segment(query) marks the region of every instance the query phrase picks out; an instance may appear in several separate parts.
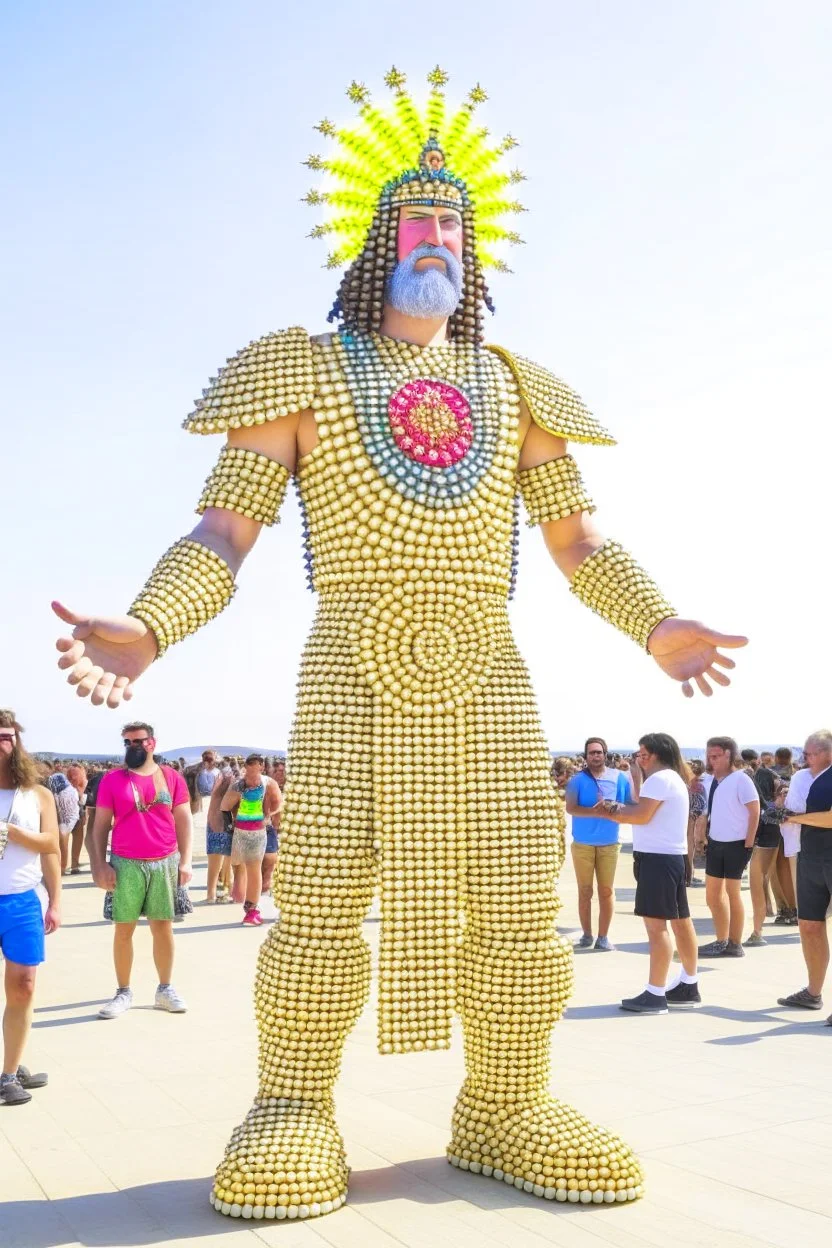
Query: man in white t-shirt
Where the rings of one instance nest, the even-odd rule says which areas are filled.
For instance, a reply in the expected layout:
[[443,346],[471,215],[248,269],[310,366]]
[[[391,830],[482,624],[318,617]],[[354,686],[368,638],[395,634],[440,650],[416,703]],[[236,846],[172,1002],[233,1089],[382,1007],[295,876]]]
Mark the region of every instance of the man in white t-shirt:
[[[669,1007],[693,1009],[701,1004],[698,982],[696,931],[691,920],[685,884],[690,774],[675,740],[666,733],[652,733],[640,738],[637,761],[646,778],[642,785],[638,802],[630,806],[600,802],[597,814],[619,823],[632,823],[634,871],[637,880],[635,913],[643,918],[648,937],[650,957],[649,981],[641,995],[621,1001],[621,1009],[642,1014],[666,1014]],[[666,986],[673,950],[667,926],[669,920],[682,966],[681,973],[672,986]]]
[[708,796],[708,842],[706,854],[706,900],[714,922],[715,940],[699,948],[699,957],[744,957],[742,940],[745,918],[741,889],[742,876],[751,858],[760,818],[760,798],[754,782],[740,765],[742,761],[736,741],[729,737],[713,737],[707,743],[707,760],[715,777]]

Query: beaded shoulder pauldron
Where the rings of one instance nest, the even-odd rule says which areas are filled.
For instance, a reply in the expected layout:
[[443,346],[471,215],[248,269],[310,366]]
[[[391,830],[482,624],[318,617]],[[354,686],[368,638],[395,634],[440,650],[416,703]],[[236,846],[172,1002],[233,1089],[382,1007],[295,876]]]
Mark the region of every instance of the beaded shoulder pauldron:
[[310,408],[314,401],[315,383],[312,350],[309,336],[303,328],[293,327],[271,333],[251,343],[228,361],[196,402],[195,408],[182,424],[187,431],[200,434],[222,433],[231,428],[248,427]]
[[576,393],[552,373],[524,357],[511,353],[503,347],[489,344],[487,348],[504,361],[513,374],[523,398],[535,423],[546,431],[570,441],[600,445],[615,445],[615,439],[596,419]]

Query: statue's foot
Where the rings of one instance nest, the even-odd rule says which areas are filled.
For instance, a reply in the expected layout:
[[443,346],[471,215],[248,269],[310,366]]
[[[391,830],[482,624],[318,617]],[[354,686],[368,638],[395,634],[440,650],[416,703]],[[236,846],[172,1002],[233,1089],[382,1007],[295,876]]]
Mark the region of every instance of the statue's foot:
[[537,1197],[553,1200],[596,1204],[632,1201],[643,1195],[643,1177],[639,1163],[621,1139],[591,1124],[587,1119],[547,1093],[520,1100],[498,1102],[471,1091],[465,1084],[460,1094],[453,1115],[453,1134],[447,1153],[451,1165],[504,1182]]
[[243,1122],[234,1132],[216,1174],[209,1201],[218,1212],[235,1217],[278,1220],[315,1217],[337,1210],[346,1201],[348,1173],[342,1139],[335,1123],[332,1101],[318,1103],[273,1098],[257,1100]]

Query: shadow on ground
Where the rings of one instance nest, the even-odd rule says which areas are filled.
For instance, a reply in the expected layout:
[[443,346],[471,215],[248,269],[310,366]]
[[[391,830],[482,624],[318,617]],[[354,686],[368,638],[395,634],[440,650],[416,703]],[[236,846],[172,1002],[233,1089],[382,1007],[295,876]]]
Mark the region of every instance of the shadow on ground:
[[[272,1221],[224,1217],[214,1212],[206,1200],[212,1181],[209,1177],[147,1184],[123,1190],[50,1200],[30,1200],[5,1203],[2,1208],[2,1248],[61,1248],[76,1241],[85,1248],[131,1248],[183,1240],[206,1241],[255,1230],[273,1225]],[[428,1157],[406,1163],[351,1173],[349,1203],[355,1208],[399,1199],[416,1201],[423,1206],[439,1205],[463,1199],[483,1210],[540,1207],[544,1202],[507,1186],[453,1169],[444,1157]],[[603,1216],[607,1206],[560,1205],[545,1201],[553,1216]]]

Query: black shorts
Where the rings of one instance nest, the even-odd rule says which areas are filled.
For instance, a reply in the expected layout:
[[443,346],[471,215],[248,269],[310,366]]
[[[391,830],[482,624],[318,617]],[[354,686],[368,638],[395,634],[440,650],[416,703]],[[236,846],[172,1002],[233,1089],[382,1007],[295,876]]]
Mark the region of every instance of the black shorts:
[[633,852],[633,870],[637,883],[634,912],[637,916],[666,919],[684,919],[690,917],[685,880],[685,855]]
[[775,849],[779,847],[781,842],[781,835],[779,825],[761,823],[758,828],[755,842],[755,846],[762,848]]
[[810,921],[824,922],[832,899],[832,848],[818,854],[808,853],[802,849],[797,858],[797,905],[799,918]]
[[750,859],[752,850],[746,848],[744,840],[722,842],[709,839],[706,852],[706,875],[717,878],[737,880],[741,879],[744,871]]

